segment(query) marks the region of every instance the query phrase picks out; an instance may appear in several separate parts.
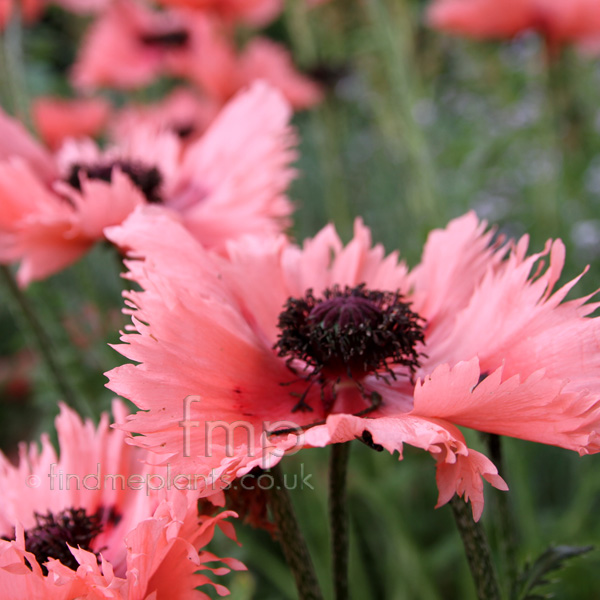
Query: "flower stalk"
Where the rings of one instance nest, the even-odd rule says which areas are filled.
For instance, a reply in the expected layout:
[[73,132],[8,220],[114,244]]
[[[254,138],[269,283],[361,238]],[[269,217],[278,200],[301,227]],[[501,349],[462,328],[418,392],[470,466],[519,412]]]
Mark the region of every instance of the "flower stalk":
[[350,448],[350,443],[340,443],[332,445],[330,460],[329,499],[329,510],[331,533],[332,564],[334,593],[335,600],[346,600],[349,596],[348,571],[349,538],[348,531],[347,490],[346,482]]
[[279,540],[287,562],[293,574],[300,600],[323,600],[323,596],[315,573],[313,563],[305,540],[300,529],[289,493],[288,493],[280,466],[277,465],[271,469],[274,484],[270,492],[270,502],[273,518],[277,526],[279,534]]
[[65,402],[87,416],[91,416],[92,412],[88,403],[75,392],[69,383],[68,379],[56,360],[52,343],[37,317],[34,310],[26,296],[19,287],[8,267],[0,264],[0,278],[12,301],[14,312],[19,314],[24,325],[29,332],[49,372],[55,383],[57,390]]
[[2,83],[7,96],[2,98],[5,105],[9,107],[11,112],[17,116],[28,128],[32,129],[29,106],[29,98],[26,87],[25,78],[26,69],[23,51],[23,36],[21,16],[18,2],[13,7],[14,13],[8,24],[2,36],[2,42],[0,46],[2,70]]
[[[508,493],[500,492],[495,495],[497,510],[495,511],[497,519],[497,534],[499,538],[499,546],[504,558],[505,566],[505,574],[511,598],[516,587],[518,574],[517,551],[517,531],[511,510]],[[490,457],[500,472],[505,475],[506,471],[504,465],[502,450],[502,438],[495,434],[485,434],[485,439],[488,449]]]
[[475,583],[478,600],[501,600],[500,591],[494,566],[492,561],[488,542],[482,526],[474,521],[471,512],[471,508],[455,494],[450,502],[455,520],[464,546],[471,573]]

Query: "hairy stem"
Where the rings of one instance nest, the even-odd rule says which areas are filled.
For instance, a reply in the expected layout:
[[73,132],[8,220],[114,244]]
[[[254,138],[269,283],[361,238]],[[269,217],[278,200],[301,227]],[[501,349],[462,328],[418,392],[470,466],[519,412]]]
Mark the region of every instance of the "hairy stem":
[[19,9],[19,3],[14,3],[13,8],[13,14],[2,35],[1,53],[2,57],[2,81],[6,96],[2,99],[6,108],[23,122],[30,130],[32,127],[29,108],[29,98],[26,87],[25,78],[26,69],[23,51],[23,47],[21,15]]
[[[509,592],[512,594],[516,585],[518,573],[517,552],[517,531],[510,506],[508,493],[494,489],[494,494],[497,505],[497,526],[500,549],[504,557],[506,568],[505,573],[509,588]],[[486,434],[485,439],[489,452],[490,457],[501,475],[505,478],[505,470],[502,452],[501,437],[495,434]]]
[[313,563],[305,540],[301,532],[289,494],[287,490],[280,466],[277,465],[271,469],[274,485],[270,491],[270,503],[273,517],[278,529],[280,542],[287,562],[295,579],[299,600],[322,600],[323,596],[315,573]]
[[332,563],[335,600],[345,600],[349,599],[348,566],[349,540],[348,531],[348,519],[346,486],[347,470],[350,447],[350,443],[332,444],[330,460],[329,497],[329,510],[331,533]]
[[93,415],[91,409],[85,400],[75,393],[68,380],[55,358],[55,353],[51,341],[38,319],[27,297],[18,286],[10,270],[3,264],[0,268],[0,277],[9,296],[12,301],[13,309],[21,318],[24,326],[31,335],[60,395],[65,402],[87,416]]
[[462,499],[455,495],[450,502],[459,532],[462,539],[470,569],[475,583],[478,600],[501,600],[499,587],[486,536],[482,527],[479,523],[475,523],[472,517],[471,509]]

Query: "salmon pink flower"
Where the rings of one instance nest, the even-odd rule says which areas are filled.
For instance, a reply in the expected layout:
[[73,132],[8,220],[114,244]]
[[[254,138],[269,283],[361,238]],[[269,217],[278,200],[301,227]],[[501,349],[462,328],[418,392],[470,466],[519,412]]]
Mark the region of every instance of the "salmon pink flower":
[[[98,240],[103,239],[105,227],[121,223],[136,207],[150,203],[159,204],[161,210],[175,213],[203,245],[221,248],[227,239],[251,232],[277,232],[286,227],[292,207],[284,193],[295,172],[288,166],[296,156],[291,148],[295,138],[288,124],[292,111],[277,92],[258,82],[254,86],[231,101],[222,111],[202,137],[184,148],[179,137],[172,132],[138,129],[119,144],[102,151],[90,140],[70,140],[64,144],[56,160],[46,154],[19,129],[22,139],[11,130],[18,125],[7,119],[5,147],[0,144],[0,156],[9,159],[0,163],[0,196],[3,206],[0,222],[0,261],[7,263],[21,261],[18,279],[21,285],[43,278],[74,262]],[[41,181],[34,171],[39,163],[45,167],[49,181]],[[22,156],[10,154],[10,137],[16,139],[15,152],[22,150]],[[61,173],[53,180],[50,173]]]
[[216,27],[209,18],[193,11],[179,10],[156,11],[135,0],[115,0],[88,30],[72,72],[72,81],[75,87],[86,91],[105,86],[127,89],[133,89],[150,84],[160,75],[185,76],[191,64],[196,64],[196,72],[215,71],[230,52],[230,43],[216,31]]
[[545,39],[549,48],[554,51],[564,44],[572,42],[581,42],[600,35],[600,5],[594,0],[511,0],[437,0],[429,7],[428,20],[432,27],[454,33],[477,38],[510,38],[528,30],[538,31]]
[[23,159],[42,180],[47,183],[52,181],[58,177],[58,170],[51,153],[31,136],[20,122],[10,117],[0,110],[0,161],[4,162],[8,159],[15,157]]
[[293,64],[290,53],[285,47],[265,38],[257,37],[248,44],[240,58],[239,65],[238,86],[242,87],[257,79],[263,79],[281,91],[294,108],[299,109],[309,108],[323,101],[323,92],[320,86],[313,80],[297,71]]
[[189,89],[181,87],[174,91],[159,103],[148,105],[129,105],[120,111],[113,120],[111,128],[113,138],[124,140],[130,137],[133,132],[141,128],[157,131],[172,131],[187,144],[191,143],[200,137],[218,114],[220,105],[210,99],[197,95]]
[[11,19],[15,17],[15,1],[19,9],[19,14],[25,23],[29,24],[37,19],[44,8],[45,2],[42,0],[23,0],[16,2],[16,0],[0,0],[0,30],[4,30]]
[[209,69],[202,60],[190,62],[189,67],[185,72],[187,77],[193,81],[211,97],[221,103],[225,102],[243,88],[256,80],[263,80],[279,90],[293,107],[298,110],[310,108],[323,100],[323,92],[319,84],[301,73],[295,68],[289,51],[282,45],[262,37],[254,37],[238,55],[231,48],[228,53],[223,46],[219,56],[219,68]]
[[[109,372],[110,388],[135,402],[142,411],[131,416],[125,429],[142,434],[131,441],[161,454],[178,468],[229,477],[272,465],[287,451],[359,439],[376,448],[402,452],[403,442],[428,450],[437,459],[440,505],[457,493],[471,500],[476,519],[484,507],[481,477],[503,490],[506,486],[489,460],[467,446],[456,425],[573,449],[582,454],[599,451],[600,416],[598,319],[587,316],[596,308],[584,298],[562,302],[576,280],[553,292],[564,262],[562,242],[549,243],[544,252],[526,257],[527,237],[512,245],[492,245],[492,233],[471,213],[430,234],[421,264],[409,272],[394,254],[385,257],[381,246],[371,247],[370,233],[358,220],[353,240],[345,248],[330,226],[299,248],[283,239],[248,238],[229,244],[227,260],[204,251],[181,227],[164,216],[135,213],[123,225],[108,231],[108,238],[131,249],[128,275],[144,289],[126,293],[134,324],[116,349],[138,365],[128,364]],[[540,271],[545,256],[550,266]]]
[[109,117],[110,105],[107,101],[100,98],[90,98],[68,99],[49,97],[38,97],[32,104],[32,114],[36,130],[46,145],[53,149],[57,149],[66,138],[94,137],[102,131]]
[[[0,454],[1,500],[0,521],[3,537],[0,541],[0,583],[6,600],[48,597],[63,600],[109,598],[124,600],[183,598],[209,598],[193,589],[198,585],[213,584],[200,570],[213,569],[205,563],[220,560],[202,549],[211,538],[216,525],[229,535],[233,535],[231,525],[221,520],[235,513],[224,512],[212,518],[198,516],[194,494],[183,490],[169,490],[152,484],[151,473],[158,477],[159,471],[150,471],[144,463],[144,452],[125,443],[123,432],[109,428],[107,414],[103,415],[97,428],[90,422],[85,422],[63,405],[56,422],[60,452],[59,458],[46,435],[42,439],[41,451],[36,445],[21,445],[19,465],[14,466]],[[125,411],[119,402],[112,407],[118,421],[124,419]],[[233,568],[244,568],[237,560],[223,559],[223,563]],[[218,574],[228,569],[217,569]]]
[[88,91],[103,86],[131,89],[149,84],[161,75],[171,75],[190,80],[219,105],[224,104],[242,89],[260,79],[279,89],[294,108],[303,109],[314,105],[322,99],[322,91],[319,85],[295,69],[288,51],[282,46],[264,38],[254,38],[240,54],[236,51],[230,40],[214,20],[200,13],[183,9],[154,11],[132,0],[117,0],[91,28],[86,37],[72,74],[73,84],[79,89]]
[[267,24],[275,18],[281,13],[283,4],[282,0],[160,0],[161,4],[171,6],[188,7],[203,12],[211,13],[217,16],[224,22],[228,24],[233,24],[237,22],[243,22],[255,26],[263,26]]

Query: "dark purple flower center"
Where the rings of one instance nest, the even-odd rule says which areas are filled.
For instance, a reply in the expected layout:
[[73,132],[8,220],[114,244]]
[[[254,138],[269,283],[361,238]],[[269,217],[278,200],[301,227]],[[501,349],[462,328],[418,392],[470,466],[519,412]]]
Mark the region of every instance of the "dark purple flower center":
[[[103,530],[102,511],[89,516],[83,508],[75,509],[71,508],[54,515],[49,512],[45,515],[35,513],[36,525],[25,531],[25,549],[34,554],[39,564],[43,565],[50,558],[56,559],[69,568],[76,570],[79,565],[67,545],[88,551],[92,551],[91,545],[93,540]],[[45,567],[41,566],[45,572]]]
[[191,123],[177,123],[172,125],[171,129],[179,138],[184,139],[188,138],[195,133],[195,126]]
[[80,173],[84,173],[88,179],[94,179],[108,182],[112,182],[112,174],[115,167],[120,169],[144,195],[147,201],[151,203],[159,203],[162,201],[160,195],[160,190],[162,183],[162,176],[159,170],[155,167],[149,167],[138,162],[121,160],[117,160],[109,162],[89,165],[76,163],[72,165],[68,175],[65,180],[71,186],[81,191]]
[[289,367],[294,359],[301,359],[311,371],[306,380],[318,380],[322,387],[348,377],[358,382],[367,375],[371,373],[378,377],[395,379],[398,374],[393,368],[404,367],[412,377],[419,365],[419,344],[424,344],[423,319],[411,310],[399,292],[370,291],[363,284],[341,290],[338,285],[324,291],[322,298],[315,298],[312,290],[308,290],[303,298],[289,298],[279,317],[278,325],[280,332],[275,348],[280,356],[286,358]]
[[183,48],[188,44],[189,38],[189,32],[182,28],[160,33],[144,33],[139,36],[141,43],[147,46],[152,46],[166,48]]

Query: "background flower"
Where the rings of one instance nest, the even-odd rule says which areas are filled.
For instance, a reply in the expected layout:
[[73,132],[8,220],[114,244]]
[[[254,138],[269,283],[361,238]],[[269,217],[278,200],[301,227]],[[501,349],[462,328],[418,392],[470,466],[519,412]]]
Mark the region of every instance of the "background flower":
[[[194,235],[206,246],[221,248],[228,239],[250,232],[278,232],[286,227],[292,206],[285,193],[294,173],[290,165],[295,157],[293,132],[289,126],[290,109],[278,93],[262,83],[257,83],[226,106],[201,138],[184,148],[174,132],[147,127],[138,128],[112,147],[102,150],[88,139],[66,141],[55,159],[48,155],[12,121],[6,117],[4,129],[17,143],[12,151],[7,145],[5,162],[0,163],[0,193],[5,209],[0,219],[0,260],[5,263],[21,261],[18,277],[21,286],[46,277],[76,261],[97,241],[103,239],[105,227],[118,224],[138,206],[148,203],[161,204],[160,210],[174,211]],[[48,173],[61,173],[49,182],[41,181],[34,170],[40,162]]]
[[[90,421],[83,422],[75,413],[63,405],[56,423],[60,452],[58,458],[47,436],[42,437],[41,452],[35,444],[21,446],[19,465],[13,466],[0,454],[0,478],[2,482],[2,508],[0,520],[4,535],[0,545],[0,578],[6,599],[17,599],[29,594],[46,594],[53,598],[121,598],[131,600],[150,598],[209,598],[206,594],[194,590],[198,586],[213,582],[200,571],[209,569],[222,574],[228,569],[212,569],[204,563],[220,560],[202,549],[211,539],[216,525],[234,537],[232,527],[221,520],[236,513],[223,512],[212,518],[199,516],[193,491],[186,492],[184,487],[159,486],[159,475],[165,481],[164,472],[147,469],[143,451],[124,443],[124,433],[110,427],[105,413],[97,429]],[[121,422],[127,414],[122,404],[115,402],[112,407],[116,420]],[[244,568],[238,560],[222,559],[223,563],[237,569]],[[216,585],[221,594],[226,591],[222,586]],[[156,480],[148,479],[154,471]]]

